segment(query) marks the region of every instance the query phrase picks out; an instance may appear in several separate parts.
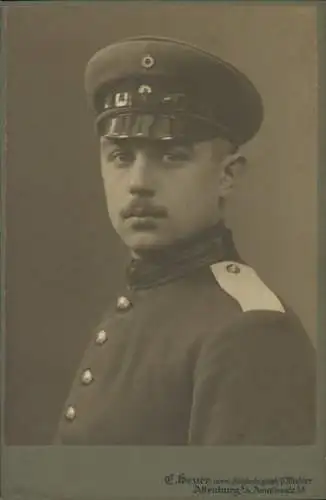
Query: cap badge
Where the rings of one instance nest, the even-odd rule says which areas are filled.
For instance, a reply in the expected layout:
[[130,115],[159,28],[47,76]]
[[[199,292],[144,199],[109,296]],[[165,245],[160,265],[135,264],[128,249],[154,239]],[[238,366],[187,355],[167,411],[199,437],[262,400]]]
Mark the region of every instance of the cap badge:
[[142,59],[141,63],[144,68],[148,69],[152,67],[155,63],[155,62],[154,58],[150,55],[145,55]]
[[138,93],[142,95],[143,96],[147,96],[147,95],[152,93],[152,88],[148,85],[141,85],[138,89]]
[[128,92],[124,92],[120,93],[117,93],[115,96],[115,106],[118,107],[124,107],[128,105],[129,101],[129,96]]

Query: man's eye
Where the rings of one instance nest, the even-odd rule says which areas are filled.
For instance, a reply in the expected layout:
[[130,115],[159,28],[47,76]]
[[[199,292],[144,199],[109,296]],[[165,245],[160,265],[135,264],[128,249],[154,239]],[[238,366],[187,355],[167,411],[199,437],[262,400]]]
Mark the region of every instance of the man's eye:
[[119,165],[128,164],[132,163],[134,159],[132,153],[128,152],[120,151],[116,150],[118,151],[114,151],[109,154],[109,161],[112,161]]

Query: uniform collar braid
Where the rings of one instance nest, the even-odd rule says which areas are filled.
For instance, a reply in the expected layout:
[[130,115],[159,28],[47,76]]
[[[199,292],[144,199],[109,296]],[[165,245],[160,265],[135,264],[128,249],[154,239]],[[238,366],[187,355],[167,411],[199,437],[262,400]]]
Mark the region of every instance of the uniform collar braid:
[[154,287],[184,276],[189,273],[203,266],[208,266],[220,261],[227,260],[241,261],[233,241],[232,232],[225,226],[224,221],[220,221],[215,225],[198,233],[190,238],[180,241],[175,244],[163,249],[152,251],[145,254],[140,258],[132,259],[127,268],[127,279],[129,287],[135,289],[141,289]]

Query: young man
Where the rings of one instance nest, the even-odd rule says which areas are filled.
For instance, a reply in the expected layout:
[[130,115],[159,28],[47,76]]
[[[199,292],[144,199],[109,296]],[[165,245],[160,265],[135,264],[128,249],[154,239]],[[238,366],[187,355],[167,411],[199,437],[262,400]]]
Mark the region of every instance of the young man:
[[95,113],[100,145],[101,168],[110,219],[116,231],[131,251],[131,261],[127,271],[126,287],[91,337],[89,346],[78,370],[60,422],[56,442],[66,444],[125,445],[295,445],[313,443],[315,427],[315,369],[314,350],[298,319],[241,258],[234,246],[231,233],[223,221],[223,207],[244,167],[244,160],[238,148],[257,134],[264,116],[261,97],[251,82],[233,66],[206,52],[178,41],[147,37],[141,37],[122,41],[98,51],[89,62],[85,73],[86,91]]

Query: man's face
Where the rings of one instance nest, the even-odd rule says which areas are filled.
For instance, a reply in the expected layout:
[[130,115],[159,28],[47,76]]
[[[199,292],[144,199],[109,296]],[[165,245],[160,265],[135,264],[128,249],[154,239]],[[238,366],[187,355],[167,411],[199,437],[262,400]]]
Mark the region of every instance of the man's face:
[[100,142],[101,158],[101,168],[109,215],[115,229],[126,245],[136,253],[172,244],[178,240],[190,236],[194,233],[216,223],[219,219],[218,200],[222,190],[221,171],[221,162],[230,151],[230,143],[222,139],[192,144],[136,139],[123,139],[113,140],[102,137]]

